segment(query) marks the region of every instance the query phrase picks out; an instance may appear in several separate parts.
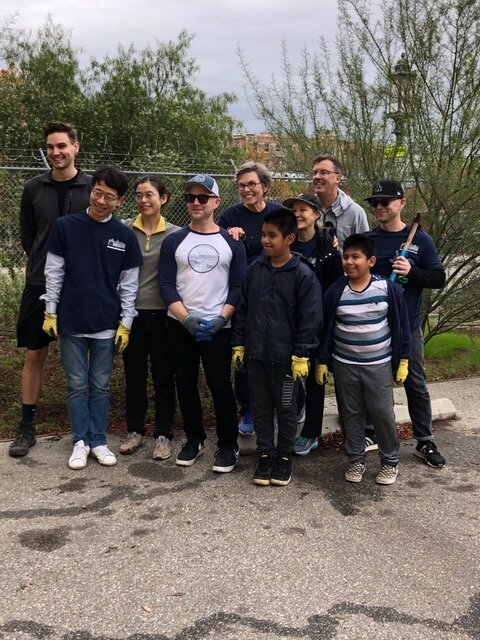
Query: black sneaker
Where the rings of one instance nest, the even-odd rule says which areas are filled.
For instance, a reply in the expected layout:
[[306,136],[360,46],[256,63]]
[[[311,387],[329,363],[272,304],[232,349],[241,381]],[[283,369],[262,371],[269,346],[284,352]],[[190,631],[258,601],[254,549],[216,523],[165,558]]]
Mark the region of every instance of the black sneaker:
[[423,458],[424,462],[429,466],[435,468],[443,468],[446,463],[445,458],[441,455],[433,441],[428,441],[426,442],[418,442],[418,443],[414,451],[414,455],[420,458]]
[[262,486],[266,486],[270,484],[272,472],[274,464],[274,460],[273,456],[267,453],[261,453],[258,460],[257,467],[254,474],[253,481],[254,484]]
[[36,444],[35,429],[35,424],[21,421],[18,426],[16,436],[9,448],[9,455],[13,457],[21,457],[27,455],[31,447]]
[[227,448],[219,449],[215,454],[214,463],[212,469],[212,471],[220,473],[227,473],[233,471],[234,468],[239,458],[238,450]]
[[176,464],[180,466],[189,466],[193,465],[195,461],[199,456],[203,454],[205,448],[203,442],[199,442],[194,440],[188,440],[183,446],[176,459]]
[[279,486],[284,486],[288,484],[291,479],[292,465],[292,461],[290,457],[286,456],[281,456],[276,459],[274,467],[272,473],[270,482],[274,485]]

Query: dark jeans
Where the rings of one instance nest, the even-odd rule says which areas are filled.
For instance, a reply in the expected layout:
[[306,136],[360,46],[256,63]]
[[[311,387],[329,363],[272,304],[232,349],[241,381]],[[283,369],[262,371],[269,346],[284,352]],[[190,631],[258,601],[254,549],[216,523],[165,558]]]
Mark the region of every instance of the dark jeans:
[[282,365],[261,360],[249,359],[248,366],[248,376],[251,405],[254,420],[258,453],[265,452],[273,455],[275,450],[274,441],[274,413],[276,409],[278,426],[277,445],[277,456],[292,456],[297,428],[297,399],[299,382],[294,382],[292,376],[291,365]]
[[323,424],[323,418],[325,399],[325,385],[318,385],[315,380],[315,361],[311,358],[309,372],[305,384],[305,391],[303,392],[305,397],[305,421],[302,429],[301,436],[308,438],[317,438],[321,436]]
[[432,418],[430,397],[426,383],[424,365],[424,352],[423,335],[420,327],[412,332],[412,348],[409,360],[408,375],[404,384],[404,388],[406,393],[408,408],[412,424],[414,438],[421,442],[433,440],[432,427]]
[[166,310],[140,310],[133,322],[128,345],[123,354],[126,388],[126,416],[127,428],[129,432],[136,432],[144,435],[146,430],[145,421],[148,405],[147,380],[150,366],[155,395],[155,437],[163,435],[169,438],[173,438],[172,428],[175,415],[175,393],[173,367],[168,341],[166,322]]
[[219,448],[237,448],[238,429],[236,404],[231,383],[231,329],[222,329],[214,335],[211,342],[197,342],[185,329],[180,322],[168,316],[167,321],[168,336],[173,358],[178,400],[188,440],[204,441],[206,437],[203,425],[203,414],[198,387],[199,367],[201,361],[208,386],[212,396],[216,420],[216,429]]

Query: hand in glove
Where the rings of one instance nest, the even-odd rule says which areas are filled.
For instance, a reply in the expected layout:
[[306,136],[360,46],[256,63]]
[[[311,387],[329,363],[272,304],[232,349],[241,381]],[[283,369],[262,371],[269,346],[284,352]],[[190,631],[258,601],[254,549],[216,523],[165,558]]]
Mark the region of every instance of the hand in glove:
[[209,320],[201,320],[201,323],[204,328],[204,331],[208,333],[212,336],[216,334],[220,330],[227,324],[227,320],[223,316],[219,315],[214,318],[215,319]]
[[187,331],[194,337],[199,331],[204,331],[204,325],[201,323],[206,322],[198,317],[188,314],[184,319],[182,324]]
[[328,366],[324,364],[319,364],[317,363],[315,367],[315,379],[317,384],[322,386],[326,384],[328,381]]
[[128,345],[129,339],[130,330],[121,322],[120,322],[116,333],[114,342],[116,347],[117,347],[118,353],[122,353]]
[[403,384],[405,381],[408,375],[408,359],[401,359],[395,377],[395,382],[398,384]]
[[52,313],[45,312],[45,318],[42,327],[43,331],[52,337],[56,339],[58,336],[57,319],[57,315]]
[[234,346],[232,349],[232,362],[234,366],[237,371],[242,371],[244,368],[244,362],[245,350],[244,346]]
[[305,378],[308,374],[308,364],[309,360],[308,357],[299,357],[292,354],[292,362],[291,366],[293,378],[295,381],[299,378]]

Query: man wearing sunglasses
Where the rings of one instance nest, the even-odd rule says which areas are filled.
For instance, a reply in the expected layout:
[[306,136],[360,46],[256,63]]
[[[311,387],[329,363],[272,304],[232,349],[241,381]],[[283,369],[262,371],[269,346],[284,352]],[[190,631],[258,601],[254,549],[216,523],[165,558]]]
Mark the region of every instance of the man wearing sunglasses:
[[418,229],[413,238],[406,257],[400,254],[412,226],[402,221],[401,216],[406,203],[404,190],[401,184],[394,180],[380,180],[374,183],[372,195],[365,199],[371,206],[378,225],[366,234],[375,241],[377,260],[372,272],[389,278],[393,272],[404,289],[404,298],[408,308],[410,330],[412,335],[412,351],[409,360],[409,369],[407,378],[404,384],[414,435],[418,442],[414,452],[416,456],[422,458],[427,465],[436,468],[442,468],[445,464],[445,460],[436,447],[432,431],[430,398],[425,378],[424,363],[423,338],[421,326],[421,310],[423,289],[438,289],[445,285],[446,276],[444,268],[432,239],[425,231]]
[[190,467],[203,452],[206,436],[202,419],[202,407],[198,387],[199,365],[201,361],[213,400],[216,422],[218,445],[212,470],[221,473],[232,472],[238,459],[238,429],[236,404],[231,382],[231,317],[240,299],[241,287],[246,268],[246,257],[243,243],[237,242],[215,223],[213,216],[221,201],[217,182],[209,175],[199,174],[188,180],[185,186],[185,199],[190,219],[189,225],[165,238],[161,248],[158,271],[161,297],[168,306],[167,329],[173,357],[178,399],[187,439],[176,459],[176,465]]
[[369,229],[368,221],[364,209],[347,194],[339,188],[343,175],[343,168],[341,163],[335,156],[327,155],[319,155],[314,159],[312,180],[315,192],[321,203],[323,215],[323,223],[331,223],[339,242],[339,250],[342,249],[344,240],[350,235],[356,233],[363,233]]

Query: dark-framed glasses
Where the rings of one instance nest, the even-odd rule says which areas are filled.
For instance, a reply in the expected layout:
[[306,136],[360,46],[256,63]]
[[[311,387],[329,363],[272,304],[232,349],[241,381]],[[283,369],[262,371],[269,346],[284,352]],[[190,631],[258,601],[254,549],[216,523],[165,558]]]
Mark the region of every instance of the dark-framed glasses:
[[371,207],[375,209],[378,206],[384,207],[388,207],[391,202],[398,199],[399,198],[374,198],[376,199],[371,199],[370,202]]
[[254,190],[256,186],[260,185],[262,183],[260,182],[256,182],[250,181],[252,182],[244,183],[238,182],[236,186],[237,186],[238,190],[242,191],[247,189],[252,190]]
[[197,199],[199,203],[203,205],[207,203],[210,198],[214,198],[218,197],[214,195],[200,194],[185,193],[184,198],[186,203],[193,204]]

